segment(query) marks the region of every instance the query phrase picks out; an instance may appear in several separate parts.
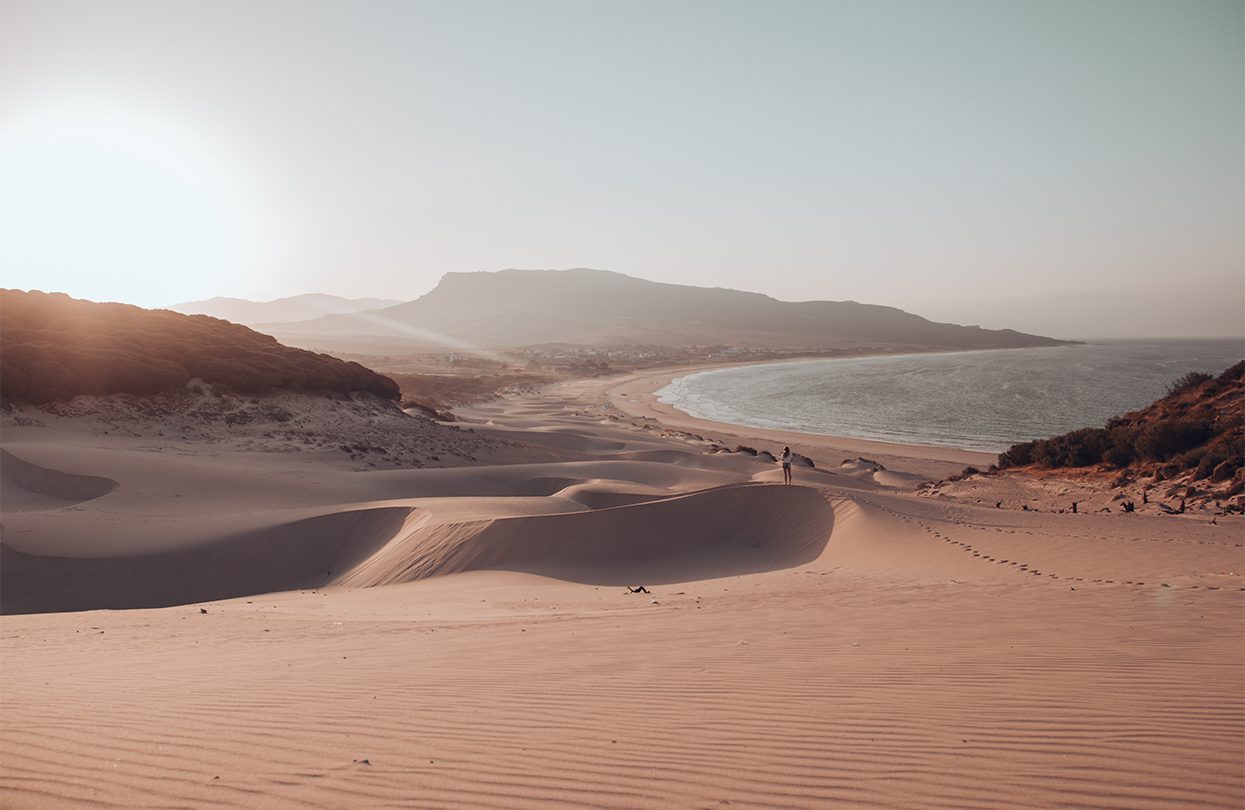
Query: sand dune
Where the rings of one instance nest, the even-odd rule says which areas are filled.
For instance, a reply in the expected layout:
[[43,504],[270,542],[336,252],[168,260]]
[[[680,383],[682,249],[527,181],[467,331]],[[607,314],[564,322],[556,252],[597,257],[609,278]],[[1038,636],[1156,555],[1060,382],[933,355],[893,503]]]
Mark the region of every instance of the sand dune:
[[336,581],[345,586],[374,586],[482,569],[521,571],[591,584],[671,583],[788,567],[814,559],[831,534],[834,512],[822,494],[809,488],[738,485],[634,505],[584,512],[461,523],[443,523],[399,536]]
[[[495,517],[496,509],[485,508],[485,519],[456,499],[437,499],[435,508],[394,505],[337,511],[218,538],[206,543],[142,555],[98,556],[99,550],[72,557],[36,556],[0,545],[3,561],[0,581],[6,612],[152,607],[330,585],[366,587],[475,570],[523,571],[587,583],[670,582],[786,567],[812,559],[829,537],[834,512],[820,493],[806,487],[733,486],[594,511]],[[574,479],[527,479],[533,490],[515,495],[548,494],[582,483]]]
[[555,494],[560,497],[576,501],[592,509],[608,508],[646,502],[665,496],[665,490],[642,484],[596,479],[590,479],[564,488]]
[[6,545],[0,546],[0,582],[6,612],[147,607],[181,604],[325,584],[334,568],[343,569],[381,545],[400,529],[412,510],[401,508],[379,508],[336,512],[226,537],[203,545],[144,555],[104,557],[59,557],[27,555]]
[[59,508],[104,496],[116,489],[119,483],[106,477],[67,473],[33,464],[20,458],[5,450],[0,450],[0,497],[3,501],[5,511],[21,511]]
[[739,479],[734,473],[700,469],[679,469],[661,462],[625,460],[580,461],[557,464],[520,464],[439,470],[396,470],[363,473],[356,479],[361,492],[388,498],[403,497],[509,495],[550,495],[568,486],[588,480],[606,480],[631,483],[673,491],[684,491],[729,483]]
[[[611,381],[567,386],[462,410],[484,441],[461,449],[485,462],[499,435],[566,456],[561,462],[364,471],[342,454],[295,446],[186,443],[139,430],[83,437],[50,420],[44,428],[6,428],[5,478],[0,594],[6,611],[164,603],[161,608],[2,616],[5,675],[0,783],[4,807],[479,807],[1220,808],[1245,806],[1241,753],[1245,732],[1245,544],[1239,519],[1024,511],[974,482],[970,500],[913,494],[913,482],[981,455],[863,446],[826,437],[736,433],[719,425],[654,423],[644,400],[617,406]],[[787,444],[818,462],[784,487],[777,467],[741,453],[708,453],[713,442],[772,450]],[[74,500],[97,491],[31,481],[115,481],[106,495]],[[840,462],[864,453],[878,465]]]
[[[1098,584],[1070,591],[1065,583],[1003,571],[933,537],[882,501],[862,506],[847,503],[820,558],[792,569],[654,588],[653,597],[520,575],[476,572],[381,588],[287,594],[186,608],[80,615],[71,625],[48,615],[6,618],[9,681],[3,778],[6,794],[32,803],[292,807],[327,804],[475,807],[598,806],[989,807],[1232,807],[1240,800],[1239,743],[1245,711],[1236,676],[1245,647],[1233,627],[1241,605],[1233,593],[1189,592],[1165,602],[1129,587]],[[893,560],[909,560],[896,581],[882,564],[863,574],[876,544],[899,535]],[[1172,613],[1201,617],[1196,635],[1177,631]],[[1095,559],[1107,565],[1114,551],[1100,542]]]

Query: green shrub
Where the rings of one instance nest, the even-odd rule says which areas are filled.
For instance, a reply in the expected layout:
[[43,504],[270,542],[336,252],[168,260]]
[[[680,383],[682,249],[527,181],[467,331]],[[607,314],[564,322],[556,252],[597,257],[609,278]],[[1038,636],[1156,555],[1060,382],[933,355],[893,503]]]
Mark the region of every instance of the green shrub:
[[1182,469],[1196,469],[1203,458],[1207,453],[1207,449],[1203,447],[1195,447],[1194,449],[1183,452],[1170,459],[1169,462]]
[[1056,437],[1037,441],[1033,450],[1033,463],[1046,467],[1060,467],[1067,466],[1067,446],[1063,437]]
[[1190,372],[1175,382],[1169,390],[1169,396],[1198,388],[1197,398],[1157,403],[1144,411],[1109,419],[1104,428],[1084,428],[1059,436],[1016,444],[1000,454],[999,468],[1037,464],[1049,467],[1079,467],[1102,463],[1122,468],[1140,461],[1169,462],[1182,469],[1195,469],[1200,477],[1207,477],[1216,466],[1228,460],[1240,460],[1234,469],[1245,465],[1245,408],[1241,408],[1241,385],[1245,380],[1245,361],[1241,361],[1216,377],[1200,372]]
[[1226,384],[1245,381],[1245,359],[1226,369],[1217,379],[1220,384]]
[[1047,467],[1080,467],[1099,463],[1111,447],[1110,435],[1105,428],[1084,428],[1065,435],[1014,445],[1000,455],[1000,467],[1023,466],[1027,464],[1036,464]]
[[1136,428],[1130,424],[1114,420],[1114,424],[1108,422],[1108,438],[1109,446],[1103,455],[1103,461],[1117,467],[1125,467],[1136,459],[1135,441],[1138,432]]
[[1203,443],[1211,436],[1213,426],[1206,420],[1182,418],[1175,418],[1153,423],[1142,430],[1136,441],[1136,449],[1139,456],[1148,460],[1164,461],[1178,454],[1189,450]]
[[1000,469],[1029,465],[1034,462],[1033,454],[1036,441],[1015,444],[1000,454],[998,465]]
[[1181,377],[1169,386],[1167,390],[1168,397],[1191,389],[1215,379],[1213,375],[1207,373],[1195,371],[1191,371]]
[[1064,462],[1064,466],[1081,467],[1096,464],[1102,461],[1104,455],[1111,446],[1108,431],[1102,428],[1084,428],[1065,435],[1064,439],[1066,448]]

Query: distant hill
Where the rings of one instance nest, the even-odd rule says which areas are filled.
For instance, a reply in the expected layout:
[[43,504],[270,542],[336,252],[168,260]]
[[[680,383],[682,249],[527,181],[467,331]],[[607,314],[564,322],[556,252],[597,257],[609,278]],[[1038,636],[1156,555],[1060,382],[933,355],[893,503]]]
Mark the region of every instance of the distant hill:
[[7,401],[40,403],[68,399],[81,394],[149,394],[182,388],[195,378],[240,393],[258,393],[274,389],[367,392],[391,399],[399,397],[398,386],[391,380],[353,362],[282,345],[275,338],[220,319],[113,303],[98,303],[72,298],[65,294],[0,290],[0,397]]
[[363,313],[331,315],[296,323],[258,325],[290,342],[322,348],[376,346],[388,341],[403,347],[468,345],[504,348],[547,344],[697,346],[727,345],[772,348],[833,348],[863,346],[900,346],[942,348],[994,348],[1056,345],[1062,341],[1006,330],[992,330],[934,322],[892,307],[833,301],[783,302],[762,294],[652,282],[608,271],[578,269],[561,271],[529,270],[446,274],[435,289],[417,300]]
[[1109,420],[1104,427],[1080,429],[1063,435],[1014,445],[1000,456],[999,468],[1035,465],[1042,467],[1087,467],[1099,465],[1115,468],[1132,468],[1155,472],[1158,478],[1170,478],[1192,471],[1194,479],[1231,480],[1245,464],[1245,360],[1216,376],[1193,371],[1174,383],[1167,394],[1147,407]]
[[390,307],[402,302],[397,300],[372,298],[349,299],[325,294],[314,293],[260,302],[236,298],[220,297],[172,305],[168,309],[186,314],[203,314],[246,325],[295,322],[316,318],[329,314],[348,313]]

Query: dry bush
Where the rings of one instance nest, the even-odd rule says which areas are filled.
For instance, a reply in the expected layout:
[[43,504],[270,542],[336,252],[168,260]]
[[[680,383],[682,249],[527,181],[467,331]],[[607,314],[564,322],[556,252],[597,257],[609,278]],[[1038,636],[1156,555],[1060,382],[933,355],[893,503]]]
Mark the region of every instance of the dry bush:
[[[1200,372],[1189,372],[1170,386],[1168,394],[1147,408],[1108,421],[1104,428],[1084,428],[1059,436],[1015,444],[1000,454],[999,468],[1035,465],[1047,467],[1084,467],[1102,463],[1121,468],[1141,462],[1171,462],[1180,469],[1196,470],[1199,477],[1208,477],[1219,464],[1240,459],[1240,449],[1245,443],[1245,417],[1241,411],[1245,366],[1244,362],[1234,365],[1217,377]],[[1245,466],[1244,458],[1235,467]]]

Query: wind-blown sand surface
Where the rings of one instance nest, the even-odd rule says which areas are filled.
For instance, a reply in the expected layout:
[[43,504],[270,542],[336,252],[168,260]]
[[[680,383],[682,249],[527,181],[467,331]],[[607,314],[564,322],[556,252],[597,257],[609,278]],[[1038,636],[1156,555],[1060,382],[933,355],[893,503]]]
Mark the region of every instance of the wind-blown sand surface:
[[[143,435],[96,435],[68,418],[5,426],[3,602],[0,636],[4,681],[0,721],[0,802],[5,807],[1119,807],[1241,807],[1245,802],[1245,558],[1240,519],[1019,512],[912,493],[916,483],[982,460],[979,454],[727,428],[664,411],[652,402],[655,374],[574,384],[459,411],[474,431],[452,446],[461,456],[514,462],[523,446],[539,462],[436,469],[367,469],[331,453],[285,446],[260,434],[216,446]],[[785,488],[775,465],[744,454],[706,453],[714,442],[775,450],[785,443],[818,462]],[[863,452],[886,466],[839,463]],[[44,613],[101,606],[132,609]]]

